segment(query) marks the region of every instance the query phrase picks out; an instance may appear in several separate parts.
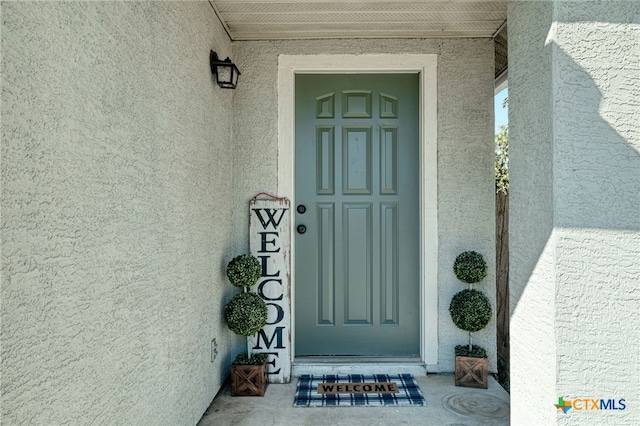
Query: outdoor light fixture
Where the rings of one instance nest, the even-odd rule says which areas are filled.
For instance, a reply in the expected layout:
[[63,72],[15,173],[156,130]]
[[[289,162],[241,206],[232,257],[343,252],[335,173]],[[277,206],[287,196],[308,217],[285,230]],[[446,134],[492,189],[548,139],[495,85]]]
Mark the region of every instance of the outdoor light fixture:
[[235,89],[238,81],[238,77],[241,73],[235,64],[231,62],[230,58],[228,56],[224,61],[219,59],[217,53],[212,50],[210,52],[210,64],[212,73],[216,76],[217,84],[222,88]]

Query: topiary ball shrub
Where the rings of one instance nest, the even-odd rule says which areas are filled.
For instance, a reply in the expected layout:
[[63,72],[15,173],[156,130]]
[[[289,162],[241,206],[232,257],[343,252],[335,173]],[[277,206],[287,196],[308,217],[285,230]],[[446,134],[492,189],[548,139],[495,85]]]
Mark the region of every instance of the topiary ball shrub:
[[225,318],[230,329],[235,333],[244,336],[250,336],[256,333],[263,328],[267,321],[267,307],[265,302],[257,293],[240,293],[232,298],[225,307]]
[[450,304],[449,311],[454,324],[459,328],[465,331],[474,332],[481,330],[489,323],[492,315],[492,310],[490,302],[487,296],[483,293],[474,289],[466,289],[454,295]]
[[484,257],[480,254],[474,251],[466,251],[457,256],[454,262],[453,269],[456,276],[462,282],[471,284],[479,282],[486,277],[488,268]]
[[261,276],[262,270],[260,262],[257,258],[250,254],[244,254],[236,257],[229,262],[226,270],[226,274],[233,286],[240,287],[249,287],[256,283]]

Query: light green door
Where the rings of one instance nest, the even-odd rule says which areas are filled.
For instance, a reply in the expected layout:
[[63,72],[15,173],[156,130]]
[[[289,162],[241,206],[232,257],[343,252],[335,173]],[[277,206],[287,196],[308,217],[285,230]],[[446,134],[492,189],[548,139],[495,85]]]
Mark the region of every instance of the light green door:
[[370,74],[310,75],[296,75],[295,170],[295,356],[325,355],[402,356],[419,355],[419,200],[418,179],[419,173],[418,74]]

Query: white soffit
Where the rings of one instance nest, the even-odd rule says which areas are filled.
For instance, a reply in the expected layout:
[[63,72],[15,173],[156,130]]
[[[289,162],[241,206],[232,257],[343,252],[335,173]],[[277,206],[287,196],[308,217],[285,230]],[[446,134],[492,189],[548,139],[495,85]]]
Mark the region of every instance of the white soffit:
[[492,37],[507,19],[507,0],[501,0],[336,0],[332,1],[310,0],[209,0],[233,40],[315,39],[340,38],[423,38],[446,37]]

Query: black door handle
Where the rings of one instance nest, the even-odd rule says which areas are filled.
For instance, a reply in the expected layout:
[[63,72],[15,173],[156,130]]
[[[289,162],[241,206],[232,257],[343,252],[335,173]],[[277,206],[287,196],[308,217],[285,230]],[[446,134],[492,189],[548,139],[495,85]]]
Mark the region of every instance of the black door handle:
[[297,206],[297,212],[300,214],[304,214],[306,211],[306,206],[302,204],[301,204]]
[[297,226],[297,231],[299,234],[303,234],[305,233],[307,229],[306,226],[301,224]]

